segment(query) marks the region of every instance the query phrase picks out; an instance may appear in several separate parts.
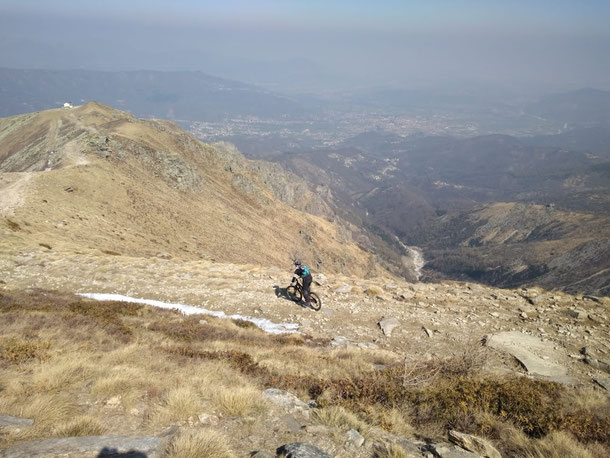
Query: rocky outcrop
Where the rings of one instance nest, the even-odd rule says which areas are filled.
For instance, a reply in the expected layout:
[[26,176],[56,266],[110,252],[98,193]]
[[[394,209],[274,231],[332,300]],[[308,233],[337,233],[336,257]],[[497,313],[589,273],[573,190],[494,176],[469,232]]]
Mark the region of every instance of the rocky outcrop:
[[49,458],[53,457],[72,458],[91,458],[121,456],[136,458],[155,458],[160,457],[160,451],[161,439],[157,437],[135,436],[92,436],[88,437],[79,437],[47,439],[21,443],[0,451],[0,458]]

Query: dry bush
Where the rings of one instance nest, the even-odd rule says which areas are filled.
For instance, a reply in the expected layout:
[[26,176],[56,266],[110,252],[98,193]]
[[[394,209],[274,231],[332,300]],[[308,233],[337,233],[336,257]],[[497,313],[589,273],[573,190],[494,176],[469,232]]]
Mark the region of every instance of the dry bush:
[[168,444],[165,450],[164,457],[169,458],[235,458],[236,456],[231,449],[229,442],[225,436],[211,429],[199,429],[197,430],[187,430],[174,437]]
[[57,426],[52,430],[52,435],[56,437],[71,437],[92,436],[103,435],[108,429],[100,422],[96,418],[89,416],[79,416],[63,424]]
[[359,286],[353,286],[351,289],[351,293],[354,294],[361,294],[363,293],[363,289]]
[[[479,341],[471,339],[465,342],[455,342],[452,349],[442,351],[433,347],[429,349],[430,356],[423,358],[417,355],[405,355],[403,365],[403,385],[415,387],[430,384],[438,378],[443,377],[474,376],[480,373],[486,362],[488,349]],[[442,357],[437,355],[440,353],[446,353],[450,353]]]
[[46,360],[49,356],[50,342],[35,340],[26,340],[18,339],[14,337],[8,338],[0,338],[0,361],[12,364],[22,364],[34,360]]

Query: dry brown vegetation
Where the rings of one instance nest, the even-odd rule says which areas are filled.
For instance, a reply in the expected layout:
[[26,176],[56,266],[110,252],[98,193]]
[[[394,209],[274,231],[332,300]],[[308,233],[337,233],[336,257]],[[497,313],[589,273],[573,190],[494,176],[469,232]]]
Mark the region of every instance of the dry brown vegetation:
[[[260,392],[267,387],[287,389],[305,399],[314,398],[319,406],[313,418],[340,431],[357,428],[368,440],[382,440],[379,431],[405,436],[438,439],[449,428],[484,436],[510,457],[574,456],[578,449],[582,456],[603,457],[610,451],[610,406],[607,398],[593,392],[567,388],[561,385],[521,377],[491,378],[479,372],[483,355],[476,342],[445,358],[439,357],[413,364],[381,350],[330,349],[325,342],[301,335],[271,336],[242,322],[212,319],[203,324],[196,318],[125,303],[96,302],[73,296],[43,291],[31,291],[0,294],[0,314],[3,324],[0,346],[0,412],[35,419],[35,426],[16,433],[6,433],[0,438],[4,444],[26,439],[114,433],[126,428],[141,432],[157,433],[172,424],[188,425],[205,411],[223,418],[248,418],[250,431],[264,424],[269,407]],[[165,452],[169,456],[200,456],[201,450],[212,450],[209,456],[229,457],[242,452],[240,445],[224,436],[219,426],[212,435],[186,431],[172,441]],[[400,449],[390,443],[376,450],[378,457],[402,457]]]

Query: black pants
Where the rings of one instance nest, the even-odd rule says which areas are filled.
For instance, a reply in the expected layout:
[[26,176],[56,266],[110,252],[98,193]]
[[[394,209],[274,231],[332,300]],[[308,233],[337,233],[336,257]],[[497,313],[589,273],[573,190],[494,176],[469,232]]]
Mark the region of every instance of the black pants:
[[312,278],[311,274],[308,275],[302,278],[303,284],[303,295],[306,303],[310,303],[310,287],[312,282]]

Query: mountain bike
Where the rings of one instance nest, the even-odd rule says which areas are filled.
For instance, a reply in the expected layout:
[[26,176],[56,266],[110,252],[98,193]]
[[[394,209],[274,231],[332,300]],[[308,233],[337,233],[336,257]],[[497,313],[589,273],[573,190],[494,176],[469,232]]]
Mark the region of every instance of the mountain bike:
[[[303,298],[303,290],[302,279],[298,278],[295,286],[291,286],[287,287],[286,291],[289,298],[295,302],[300,303]],[[320,310],[322,304],[321,300],[317,294],[310,291],[310,307],[316,311]]]

